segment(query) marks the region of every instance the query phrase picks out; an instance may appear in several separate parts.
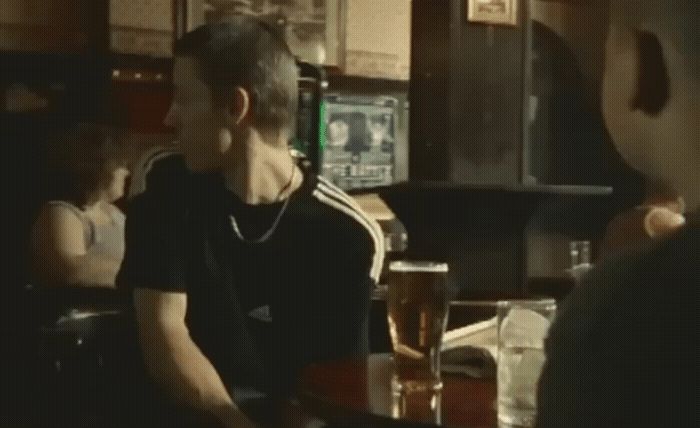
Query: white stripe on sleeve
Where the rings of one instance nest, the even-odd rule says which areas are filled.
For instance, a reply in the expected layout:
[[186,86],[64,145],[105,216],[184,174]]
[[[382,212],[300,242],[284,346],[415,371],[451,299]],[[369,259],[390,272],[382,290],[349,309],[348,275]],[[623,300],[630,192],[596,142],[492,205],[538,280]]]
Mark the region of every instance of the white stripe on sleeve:
[[141,156],[141,160],[138,162],[131,173],[131,180],[128,195],[128,200],[146,191],[146,185],[148,173],[150,172],[156,162],[176,153],[174,149],[160,147],[156,147],[147,151]]
[[374,244],[374,248],[373,261],[370,270],[370,276],[377,284],[383,267],[384,257],[384,252],[383,235],[378,225],[364,214],[361,209],[356,209],[350,206],[342,200],[339,200],[338,194],[333,193],[331,195],[327,189],[323,189],[319,188],[313,191],[313,195],[321,202],[338,210],[349,216],[359,223],[369,232]]

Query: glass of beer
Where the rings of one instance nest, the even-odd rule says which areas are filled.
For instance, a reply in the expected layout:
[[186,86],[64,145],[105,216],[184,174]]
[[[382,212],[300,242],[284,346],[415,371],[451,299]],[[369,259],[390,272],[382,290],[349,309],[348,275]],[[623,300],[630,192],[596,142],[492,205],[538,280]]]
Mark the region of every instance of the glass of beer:
[[447,264],[428,262],[395,261],[389,265],[387,304],[388,323],[394,351],[394,372],[392,380],[392,390],[396,393],[416,391],[441,391],[442,385],[440,373],[440,355],[442,339],[446,325],[448,311]]
[[430,424],[442,424],[442,390],[432,391],[395,392],[392,396],[392,416],[397,419]]

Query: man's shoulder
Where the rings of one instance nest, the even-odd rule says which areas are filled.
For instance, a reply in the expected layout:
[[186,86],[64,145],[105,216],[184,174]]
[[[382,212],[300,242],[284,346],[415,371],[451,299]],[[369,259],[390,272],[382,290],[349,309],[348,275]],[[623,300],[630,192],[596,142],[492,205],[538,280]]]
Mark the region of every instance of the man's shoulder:
[[[559,310],[546,342],[547,360],[540,379],[538,427],[577,426],[662,426],[656,421],[669,415],[661,409],[673,408],[678,420],[683,420],[693,408],[689,403],[696,385],[688,374],[697,364],[697,352],[687,346],[697,335],[696,317],[698,306],[696,289],[700,281],[700,228],[686,227],[667,239],[657,242],[654,246],[607,261],[593,270],[569,296]],[[673,391],[658,397],[648,391]],[[622,405],[621,398],[631,405]]]
[[149,156],[144,156],[134,172],[129,194],[129,200],[126,212],[127,220],[137,218],[149,221],[154,227],[163,222],[173,223],[182,221],[189,210],[193,180],[192,175],[187,168],[181,155],[172,150],[163,149],[151,152]]
[[660,288],[667,289],[672,286],[669,282],[673,281],[678,286],[682,286],[697,276],[700,271],[700,227],[693,225],[682,229],[669,237],[641,250],[624,255],[603,264],[600,269],[594,271],[587,279],[585,284],[594,292],[596,288],[607,287],[616,288],[625,293],[653,291]]
[[367,214],[351,196],[323,177],[315,177],[307,187],[307,191],[311,201],[308,205],[310,219],[315,227],[320,226],[319,230],[323,230],[327,235],[328,239],[333,240],[346,247],[360,247],[371,253],[373,258],[372,277],[378,277],[384,257],[384,242],[382,230],[377,221]]
[[191,174],[187,168],[185,163],[183,157],[172,148],[157,147],[144,153],[136,164],[132,173],[132,177],[129,192],[129,198],[133,198],[146,192],[153,193],[166,193],[178,192],[182,190],[182,186],[186,184],[190,179]]
[[369,236],[381,235],[381,229],[377,222],[366,213],[352,197],[323,177],[318,177],[313,184],[309,192],[311,202],[308,206],[310,214],[314,216],[317,222],[352,235],[357,234]]
[[654,246],[607,261],[589,273],[581,284],[573,290],[560,310],[559,321],[568,327],[590,331],[595,330],[595,325],[605,323],[606,319],[628,315],[639,319],[646,316],[655,317],[665,305],[674,306],[679,310],[688,305],[697,305],[697,301],[691,297],[700,281],[700,227],[687,227],[667,239],[660,241]]

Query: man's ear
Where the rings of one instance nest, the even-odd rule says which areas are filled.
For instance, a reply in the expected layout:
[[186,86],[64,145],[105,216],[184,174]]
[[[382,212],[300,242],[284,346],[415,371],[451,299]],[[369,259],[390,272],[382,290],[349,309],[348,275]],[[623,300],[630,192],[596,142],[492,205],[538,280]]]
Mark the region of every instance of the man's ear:
[[230,105],[230,112],[231,118],[236,125],[240,125],[245,120],[246,120],[251,113],[251,100],[249,92],[245,89],[241,87],[235,87],[232,95],[233,99]]
[[631,102],[631,109],[640,111],[650,116],[656,116],[663,110],[669,100],[670,92],[669,76],[663,48],[657,36],[649,31],[635,31],[637,55],[637,75],[636,92]]

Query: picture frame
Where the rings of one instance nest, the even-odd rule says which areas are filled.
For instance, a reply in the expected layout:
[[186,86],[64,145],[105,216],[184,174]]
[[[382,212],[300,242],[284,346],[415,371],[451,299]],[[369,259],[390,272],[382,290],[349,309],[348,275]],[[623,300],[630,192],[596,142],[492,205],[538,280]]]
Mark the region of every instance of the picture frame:
[[112,52],[123,54],[138,55],[159,58],[172,58],[174,37],[176,33],[174,22],[176,4],[171,0],[109,0],[109,6],[110,48]]
[[518,0],[467,0],[467,17],[468,21],[498,25],[507,25],[514,26],[518,25]]
[[278,25],[293,53],[302,61],[329,66],[337,66],[341,64],[342,53],[341,38],[343,9],[342,0],[295,0],[289,1],[271,0],[178,0],[184,3],[182,9],[185,14],[183,31],[189,31],[204,23],[227,19],[226,14],[245,14],[254,16],[273,25]]

